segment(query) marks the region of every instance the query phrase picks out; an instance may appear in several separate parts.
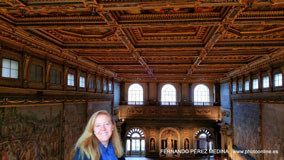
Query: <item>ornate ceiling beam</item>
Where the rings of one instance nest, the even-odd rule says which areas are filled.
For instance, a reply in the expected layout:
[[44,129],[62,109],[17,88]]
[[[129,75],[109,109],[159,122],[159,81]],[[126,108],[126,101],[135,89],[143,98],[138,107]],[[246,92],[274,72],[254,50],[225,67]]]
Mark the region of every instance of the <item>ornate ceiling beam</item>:
[[21,14],[21,17],[25,17],[26,12],[30,10],[31,10],[27,5],[27,3],[22,0],[2,0],[2,1],[15,9]]
[[23,47],[28,48],[33,51],[40,54],[44,55],[48,55],[51,57],[60,61],[68,61],[69,64],[81,66],[89,69],[95,71],[103,73],[114,78],[118,80],[120,80],[116,73],[113,72],[98,65],[94,63],[90,63],[90,62],[78,57],[74,54],[69,51],[64,51],[59,47],[47,43],[43,40],[29,34],[20,28],[9,28],[6,26],[0,24],[0,37],[1,41],[4,41],[10,44],[14,44],[20,47]]
[[238,6],[243,5],[238,2],[225,1],[219,2],[217,1],[213,3],[208,2],[192,1],[184,0],[180,0],[178,1],[173,2],[171,1],[160,1],[154,2],[156,1],[149,2],[145,1],[135,2],[131,1],[125,2],[108,2],[101,1],[99,4],[100,8],[103,10],[139,10],[144,9],[142,10],[149,9],[168,8],[183,8],[208,7],[212,7],[231,6]]
[[218,40],[226,33],[230,26],[234,24],[234,22],[237,17],[245,8],[238,8],[232,7],[223,18],[222,22],[211,36],[204,46],[204,49],[202,49],[199,56],[191,67],[188,71],[187,76],[189,76],[193,74],[193,72],[205,58],[210,50],[214,47]]
[[[74,17],[74,20],[70,19],[70,21],[65,22],[52,20],[48,21],[38,21],[34,22],[30,21],[22,22],[24,21],[12,21],[15,26],[20,27],[24,29],[86,29],[105,28],[109,28],[109,26],[103,22],[95,21],[78,21],[78,17]],[[217,26],[222,23],[221,22],[221,21],[212,22],[208,21],[208,22],[204,21],[202,22],[164,22],[156,23],[158,22],[153,23],[151,22],[143,23],[139,22],[128,24],[124,24],[122,23],[118,24],[119,29],[120,28],[131,28],[150,27],[165,27],[165,25],[169,26],[170,27],[182,27],[197,26],[195,27],[202,26]],[[255,24],[256,25],[282,25],[283,23],[283,16],[282,19],[276,19],[272,20],[266,19],[252,20],[246,19],[248,20],[237,21],[233,24],[236,25],[243,26]]]
[[117,31],[115,33],[117,37],[119,37],[124,44],[126,46],[130,53],[132,53],[133,57],[144,67],[146,71],[150,76],[154,76],[153,73],[153,72],[149,67],[145,61],[143,57],[140,56],[140,51],[137,50],[133,43],[130,39],[131,39],[125,32],[123,29],[118,26],[118,23],[115,17],[109,12],[100,11],[99,14],[103,17],[107,24],[115,30]]
[[3,2],[7,4],[16,9],[20,7],[26,7],[27,5],[24,1],[20,0],[2,0]]
[[284,58],[284,48],[282,48],[277,50],[276,50],[273,52],[268,56],[263,57],[246,65],[244,65],[238,69],[230,72],[226,75],[228,76],[219,80],[223,81],[227,80],[231,77],[237,76],[243,74],[247,72],[254,71],[252,70],[258,69],[262,67],[266,67],[271,65],[271,64],[279,62],[283,62]]

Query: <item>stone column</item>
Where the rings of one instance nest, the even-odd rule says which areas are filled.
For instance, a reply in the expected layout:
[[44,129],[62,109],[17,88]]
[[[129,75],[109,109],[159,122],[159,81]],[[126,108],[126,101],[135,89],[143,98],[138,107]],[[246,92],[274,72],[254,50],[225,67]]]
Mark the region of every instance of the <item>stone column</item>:
[[81,70],[77,69],[76,74],[76,82],[75,80],[76,91],[79,91],[80,82],[80,78]]
[[192,95],[193,97],[192,90],[192,83],[188,83],[188,98],[189,96],[188,101],[190,104],[191,105],[193,105],[193,100]]
[[48,90],[50,86],[50,72],[52,64],[47,58],[46,60],[45,64],[46,62],[46,68],[45,66],[46,71],[45,82],[45,89],[47,89]]
[[67,64],[64,64],[63,78],[63,90],[66,90],[67,88],[67,77],[69,68],[65,65]]
[[250,72],[248,79],[249,79],[249,91],[251,94],[253,89],[252,88],[252,76]]
[[270,67],[267,73],[268,73],[269,79],[269,83],[270,81],[269,86],[269,91],[273,91],[274,82],[273,79],[273,71],[272,67]]
[[150,100],[150,98],[149,100],[150,96],[150,86],[148,85],[150,85],[148,81],[147,83],[147,93],[146,91],[147,95],[147,99],[145,103],[144,101],[144,106],[145,104],[148,105]]
[[219,107],[220,103],[220,83],[216,83],[214,84],[215,86],[215,101],[216,105],[218,105]]
[[262,84],[263,86],[262,82],[262,78],[261,74],[262,76],[261,72],[257,72],[259,73],[257,74],[259,89],[258,87],[259,92],[262,92]]
[[30,71],[28,71],[30,59],[31,56],[30,56],[26,54],[24,54],[23,63],[23,87],[26,88],[28,87],[28,72]]
[[[227,126],[225,125],[221,125],[220,128],[221,142],[221,149],[224,150],[225,150],[225,145],[227,142],[227,133],[226,135],[227,131]],[[221,154],[221,160],[224,160],[225,156],[224,154]]]
[[120,103],[122,104],[126,104],[125,95],[125,82],[121,82],[120,85]]
[[282,76],[282,87],[284,91],[284,64],[281,68]]
[[85,85],[86,89],[87,93],[89,90],[89,81],[91,74],[90,75],[89,71],[87,71],[86,82],[86,87]]
[[[160,104],[159,99],[159,83],[156,83],[156,104],[159,105]],[[161,97],[161,92],[160,95]],[[160,99],[161,99],[161,98],[160,97]]]

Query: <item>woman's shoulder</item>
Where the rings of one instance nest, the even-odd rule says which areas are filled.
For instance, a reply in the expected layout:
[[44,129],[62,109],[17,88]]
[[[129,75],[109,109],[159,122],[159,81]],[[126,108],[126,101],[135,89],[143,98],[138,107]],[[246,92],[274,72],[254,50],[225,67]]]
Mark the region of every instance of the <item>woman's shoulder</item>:
[[75,155],[73,159],[74,160],[90,160],[88,157],[83,154],[82,153],[79,147],[78,149],[77,147]]
[[123,156],[119,158],[117,159],[119,160],[125,160],[125,157]]

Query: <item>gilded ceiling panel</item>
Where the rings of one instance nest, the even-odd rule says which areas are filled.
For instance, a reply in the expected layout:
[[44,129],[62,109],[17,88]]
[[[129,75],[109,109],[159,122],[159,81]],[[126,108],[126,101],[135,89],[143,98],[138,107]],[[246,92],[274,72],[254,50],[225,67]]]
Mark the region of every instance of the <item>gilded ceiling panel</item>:
[[114,33],[114,31],[110,29],[106,28],[96,28],[92,29],[68,29],[56,30],[63,35],[67,35],[76,37],[93,38],[101,38],[115,34]]
[[177,36],[181,35],[186,36],[194,36],[198,33],[195,33],[198,31],[198,27],[152,27],[150,28],[142,28],[142,34],[144,37],[147,36]]
[[[246,9],[246,11],[269,11],[282,10],[284,9],[284,5],[252,5],[251,7]],[[269,0],[258,0],[264,2],[269,2]]]
[[[140,80],[144,81],[155,80],[181,81],[194,79],[199,80],[213,80],[224,78],[224,75],[240,67],[245,67],[267,57],[272,57],[283,49],[284,43],[284,26],[283,21],[284,11],[283,0],[201,0],[197,1],[191,0],[99,0],[95,1],[67,0],[6,0],[0,2],[0,38],[19,45],[23,43],[27,47],[44,46],[42,52],[52,53],[47,51],[53,46],[79,59],[84,60],[110,70],[129,80]],[[61,52],[56,54],[61,55]]]
[[91,16],[92,14],[91,10],[88,8],[84,7],[83,3],[78,5],[55,5],[35,6],[31,6],[19,8],[15,8],[7,10],[7,13],[16,18],[25,17],[43,17],[66,16]]
[[238,31],[242,34],[259,34],[270,33],[274,31],[284,30],[282,29],[284,29],[284,25],[278,25],[274,24],[276,25],[247,25],[237,26],[237,25],[232,27],[232,29],[234,29]]

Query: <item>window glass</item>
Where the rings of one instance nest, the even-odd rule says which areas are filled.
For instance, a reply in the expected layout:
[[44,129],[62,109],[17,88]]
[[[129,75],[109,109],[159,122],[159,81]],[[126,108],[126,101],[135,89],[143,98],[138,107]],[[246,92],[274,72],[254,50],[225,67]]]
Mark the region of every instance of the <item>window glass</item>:
[[249,80],[245,81],[245,91],[249,91],[249,81],[247,81]]
[[274,86],[277,87],[282,86],[282,73],[277,73],[279,74],[275,74],[274,77]]
[[11,60],[9,59],[3,58],[2,61],[2,77],[9,78],[18,79],[18,61]]
[[80,76],[79,82],[80,80],[79,87],[85,88],[85,77]]
[[95,79],[91,78],[89,80],[89,88],[94,88],[94,83],[93,85],[94,80]]
[[103,91],[106,92],[107,90],[107,82],[105,78],[103,78]]
[[253,79],[253,89],[258,89],[259,88],[258,85],[258,79]]
[[61,72],[57,70],[53,69],[51,69],[50,74],[50,80],[51,84],[61,84]]
[[97,84],[97,90],[100,91],[101,91],[101,77],[97,77],[97,81],[96,86]]
[[263,88],[269,88],[269,78],[270,77],[267,76],[263,77]]
[[239,85],[238,88],[239,86],[238,91],[242,91],[242,81],[239,81],[238,84]]
[[233,82],[233,84],[232,88],[233,92],[236,92],[236,82]]
[[67,80],[67,85],[70,86],[74,86],[74,75],[70,73],[68,73]]
[[161,104],[164,105],[176,105],[176,90],[174,86],[170,84],[167,84],[163,86],[161,92]]
[[209,89],[206,85],[201,84],[197,85],[194,89],[194,105],[209,105],[210,100],[209,93]]
[[143,103],[143,89],[141,85],[139,84],[133,84],[129,86],[128,93],[128,104],[131,105],[142,105]]
[[43,67],[39,65],[33,64],[31,64],[30,71],[30,81],[35,82],[42,82],[43,71]]

